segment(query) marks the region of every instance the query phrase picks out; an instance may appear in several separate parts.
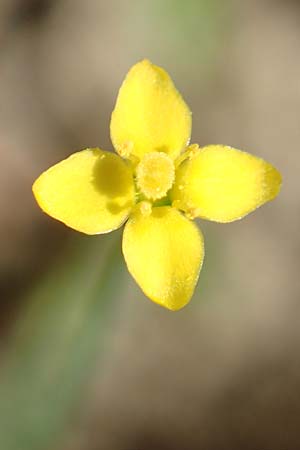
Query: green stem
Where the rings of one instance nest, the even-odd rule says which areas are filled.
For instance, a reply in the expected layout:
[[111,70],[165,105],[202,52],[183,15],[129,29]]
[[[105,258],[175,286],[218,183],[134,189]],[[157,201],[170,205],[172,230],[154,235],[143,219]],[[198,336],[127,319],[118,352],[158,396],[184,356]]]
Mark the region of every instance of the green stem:
[[105,337],[109,329],[107,323],[116,300],[122,291],[124,266],[120,256],[120,239],[115,236],[92,238],[79,238],[79,243],[71,254],[71,263],[58,268],[39,286],[29,302],[15,329],[5,363],[0,376],[0,448],[7,450],[39,450],[52,447],[61,434],[68,421],[72,409],[84,394],[85,387],[99,359],[105,351],[107,343]]

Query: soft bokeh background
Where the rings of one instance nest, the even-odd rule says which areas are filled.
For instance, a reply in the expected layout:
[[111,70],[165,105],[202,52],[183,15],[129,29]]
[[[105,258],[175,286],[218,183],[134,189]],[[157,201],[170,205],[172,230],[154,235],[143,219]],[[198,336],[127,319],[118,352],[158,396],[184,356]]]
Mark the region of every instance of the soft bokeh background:
[[[0,288],[1,306],[0,400],[0,448],[4,450],[197,450],[297,450],[300,442],[300,281],[299,274],[300,62],[300,3],[292,0],[131,0],[0,0]],[[174,313],[163,310],[145,298],[127,273],[120,251],[121,232],[92,238],[79,235],[42,214],[32,198],[31,185],[40,172],[74,151],[91,146],[112,149],[109,137],[109,121],[119,86],[130,66],[145,57],[168,70],[193,112],[193,141],[200,144],[223,143],[252,152],[272,162],[283,173],[284,185],[279,198],[241,221],[226,225],[200,222],[206,241],[206,260],[193,301],[182,312]]]

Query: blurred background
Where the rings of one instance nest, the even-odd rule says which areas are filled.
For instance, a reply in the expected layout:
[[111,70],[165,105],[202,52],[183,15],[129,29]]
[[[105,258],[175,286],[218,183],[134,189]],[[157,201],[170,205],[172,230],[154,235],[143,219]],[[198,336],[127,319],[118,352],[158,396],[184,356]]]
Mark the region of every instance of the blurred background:
[[[300,3],[295,0],[123,0],[0,0],[0,323],[0,448],[4,450],[278,450],[291,450],[300,448],[300,309],[299,246],[300,90]],[[46,216],[38,208],[31,194],[32,181],[44,170],[76,150],[96,146],[110,150],[109,121],[119,87],[130,66],[145,57],[168,71],[193,112],[193,141],[201,145],[223,143],[259,155],[277,167],[283,175],[283,188],[279,198],[240,221],[226,225],[199,221],[205,237],[206,258],[193,301],[179,313],[168,312],[146,299],[128,274],[121,255],[121,232],[101,236],[89,237],[78,234]]]

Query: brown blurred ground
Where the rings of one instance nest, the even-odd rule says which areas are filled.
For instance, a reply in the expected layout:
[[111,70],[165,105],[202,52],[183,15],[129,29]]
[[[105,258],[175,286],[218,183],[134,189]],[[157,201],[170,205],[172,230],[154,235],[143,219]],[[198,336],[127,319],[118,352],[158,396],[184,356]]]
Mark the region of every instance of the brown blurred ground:
[[[233,3],[231,17],[224,22],[223,38],[213,58],[211,74],[207,74],[193,56],[191,76],[187,60],[172,52],[168,39],[171,22],[165,28],[151,29],[137,2],[59,0],[51,2],[2,1],[0,12],[0,89],[1,95],[0,118],[0,283],[3,314],[13,310],[16,314],[24,292],[63,251],[63,243],[72,233],[42,215],[34,203],[30,190],[31,182],[42,170],[76,149],[97,145],[110,150],[109,119],[118,87],[125,73],[134,62],[146,56],[168,69],[193,111],[193,140],[202,144],[223,143],[255,153],[268,160],[282,171],[284,182],[280,198],[243,220],[229,225],[200,224],[207,237],[207,268],[212,267],[208,280],[201,282],[199,289],[209,286],[210,300],[199,305],[193,303],[179,314],[171,315],[146,301],[140,301],[136,287],[130,281],[127,301],[122,306],[122,317],[114,334],[111,356],[103,375],[103,368],[96,373],[81,412],[74,411],[74,423],[61,448],[79,450],[174,450],[178,449],[235,450],[295,450],[300,448],[299,271],[299,181],[300,153],[299,149],[300,71],[299,49],[300,39],[300,7],[297,1],[247,0]],[[152,34],[161,33],[161,46],[151,47]],[[201,45],[195,40],[193,55]]]

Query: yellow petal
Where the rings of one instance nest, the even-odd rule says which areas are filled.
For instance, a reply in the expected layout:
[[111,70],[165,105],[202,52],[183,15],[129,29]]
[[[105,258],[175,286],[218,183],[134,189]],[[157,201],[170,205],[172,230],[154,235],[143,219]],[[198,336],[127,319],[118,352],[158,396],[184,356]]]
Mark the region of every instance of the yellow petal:
[[140,158],[146,153],[155,151],[166,152],[174,159],[185,148],[190,138],[191,128],[191,114],[187,106],[176,89],[170,77],[163,69],[152,64],[148,60],[143,60],[132,67],[125,79],[120,89],[115,108],[112,114],[111,123],[111,138],[117,152],[123,156],[133,155]]
[[147,208],[139,207],[131,216],[124,229],[123,242],[123,252],[129,271],[146,295],[153,301],[170,310],[178,310],[188,303],[193,293],[201,268],[204,255],[204,249],[203,236],[195,224],[186,218],[174,208],[166,207]]
[[87,234],[95,234],[109,232],[121,226],[128,216],[134,202],[134,190],[133,179],[131,170],[118,155],[98,149],[87,149],[74,154],[50,168],[37,179],[33,186],[33,191],[39,205],[43,211],[74,229]]
[[275,198],[281,187],[281,175],[273,166],[262,159],[233,148],[219,145],[211,145],[192,152],[178,167],[176,175],[176,182],[171,193],[174,205],[196,217],[196,216],[219,222],[230,222],[241,218],[263,204]]

